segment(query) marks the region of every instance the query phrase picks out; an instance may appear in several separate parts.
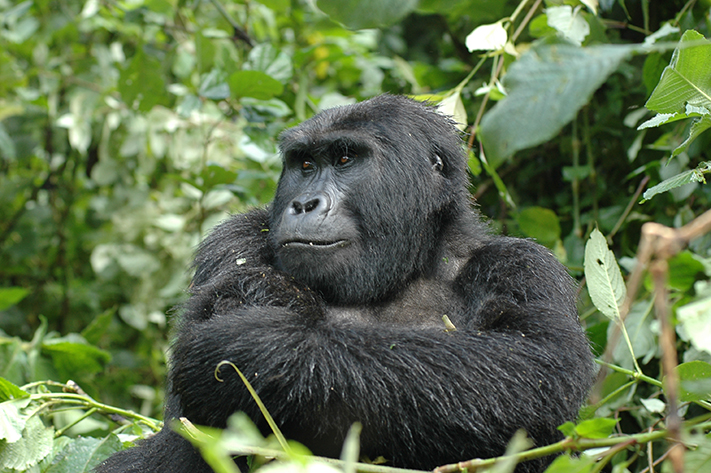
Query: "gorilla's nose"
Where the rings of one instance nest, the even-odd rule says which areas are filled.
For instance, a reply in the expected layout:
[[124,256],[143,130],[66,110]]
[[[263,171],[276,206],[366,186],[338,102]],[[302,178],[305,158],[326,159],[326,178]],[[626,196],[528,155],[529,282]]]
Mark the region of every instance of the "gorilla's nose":
[[289,213],[294,216],[305,214],[311,214],[315,216],[325,214],[329,212],[331,208],[331,200],[326,193],[319,193],[315,194],[304,194],[294,199],[289,208]]

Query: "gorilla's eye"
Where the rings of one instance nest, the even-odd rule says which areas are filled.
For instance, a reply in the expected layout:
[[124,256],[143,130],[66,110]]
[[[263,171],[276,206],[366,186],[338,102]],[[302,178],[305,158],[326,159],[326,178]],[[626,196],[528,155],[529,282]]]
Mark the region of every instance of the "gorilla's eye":
[[339,165],[343,165],[351,163],[357,156],[358,155],[353,155],[351,156],[347,155],[343,155],[338,159],[336,164]]
[[307,160],[303,160],[301,164],[302,171],[312,171],[315,167],[313,162]]

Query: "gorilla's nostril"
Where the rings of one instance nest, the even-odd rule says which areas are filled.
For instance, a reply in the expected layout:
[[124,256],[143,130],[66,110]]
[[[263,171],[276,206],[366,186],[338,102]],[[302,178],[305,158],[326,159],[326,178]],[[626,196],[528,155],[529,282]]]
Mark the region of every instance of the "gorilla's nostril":
[[303,207],[304,208],[304,212],[310,212],[316,208],[317,208],[319,204],[319,200],[317,199],[313,199],[308,202],[305,203]]

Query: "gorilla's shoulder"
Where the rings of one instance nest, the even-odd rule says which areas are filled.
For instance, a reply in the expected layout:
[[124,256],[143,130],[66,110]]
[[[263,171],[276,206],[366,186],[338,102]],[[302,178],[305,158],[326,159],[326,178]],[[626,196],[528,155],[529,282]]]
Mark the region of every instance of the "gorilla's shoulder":
[[195,270],[193,285],[201,285],[213,277],[216,272],[223,270],[228,266],[243,264],[258,265],[267,265],[272,258],[268,243],[268,208],[257,208],[242,214],[235,214],[214,227],[209,234],[198,247],[192,266]]

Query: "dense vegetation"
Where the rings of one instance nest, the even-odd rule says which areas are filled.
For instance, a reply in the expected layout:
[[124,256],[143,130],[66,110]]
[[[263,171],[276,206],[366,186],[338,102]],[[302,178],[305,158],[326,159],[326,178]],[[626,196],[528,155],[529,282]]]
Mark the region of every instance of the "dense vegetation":
[[[366,0],[104,0],[0,0],[0,471],[85,472],[127,441],[155,430],[160,422],[171,309],[183,299],[191,276],[187,269],[194,247],[218,220],[270,199],[281,167],[274,143],[279,132],[325,108],[389,92],[431,99],[461,122],[471,153],[472,193],[498,232],[534,238],[550,247],[581,283],[580,313],[604,372],[578,424],[562,426],[567,440],[548,448],[522,452],[516,459],[553,452],[586,451],[580,456],[562,455],[549,471],[708,471],[711,460],[711,242],[710,191],[704,180],[711,162],[711,1],[703,0],[652,2],[645,0]],[[291,448],[286,457],[237,418],[233,429],[215,443],[189,425],[185,426],[220,471],[230,471],[228,452],[265,453],[285,459],[284,468],[313,468]],[[526,450],[525,442],[515,441],[511,452]],[[498,462],[496,471],[510,471],[511,464]]]

